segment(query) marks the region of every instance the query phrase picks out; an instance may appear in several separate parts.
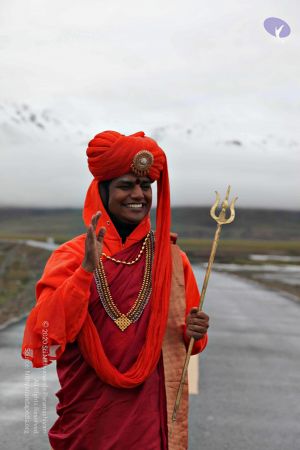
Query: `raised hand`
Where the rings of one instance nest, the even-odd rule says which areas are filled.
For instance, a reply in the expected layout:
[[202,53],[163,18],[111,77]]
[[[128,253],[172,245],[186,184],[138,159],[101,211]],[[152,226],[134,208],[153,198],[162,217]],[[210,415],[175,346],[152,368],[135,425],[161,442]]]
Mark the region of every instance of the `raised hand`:
[[85,243],[85,253],[83,261],[82,266],[85,270],[89,272],[93,272],[96,268],[98,264],[102,251],[104,236],[106,231],[105,227],[101,227],[99,231],[98,235],[96,235],[96,229],[98,221],[101,216],[101,212],[99,211],[92,216],[91,223],[88,228],[87,231]]

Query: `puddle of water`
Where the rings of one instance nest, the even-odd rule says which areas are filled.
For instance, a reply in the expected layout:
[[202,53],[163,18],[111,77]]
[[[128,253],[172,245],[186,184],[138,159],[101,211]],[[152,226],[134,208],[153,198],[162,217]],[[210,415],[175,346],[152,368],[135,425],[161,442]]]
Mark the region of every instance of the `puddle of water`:
[[292,286],[299,286],[300,284],[300,273],[287,275],[289,274],[282,275],[277,273],[266,273],[262,274],[257,274],[256,277],[258,279],[266,280],[283,282]]
[[[227,272],[243,271],[256,272],[254,271],[261,272],[276,272],[280,273],[284,272],[289,273],[300,273],[300,265],[274,265],[270,264],[254,265],[247,264],[243,265],[235,264],[231,264],[215,263],[213,267],[218,270],[226,271]],[[207,264],[203,265],[206,269]]]
[[54,243],[54,242],[50,240],[51,241],[46,242],[31,240],[26,240],[25,243],[27,245],[33,247],[45,249],[50,251],[54,250],[58,248],[58,245]]
[[274,255],[267,255],[255,254],[251,254],[250,256],[249,254],[249,259],[255,261],[269,261],[288,262],[300,262],[300,256],[294,256]]
[[[251,274],[257,279],[273,281],[277,281],[292,286],[300,286],[300,265],[295,265],[283,264],[277,265],[273,264],[265,264],[253,265],[247,264],[243,265],[235,264],[229,264],[215,263],[213,267],[215,270],[227,273],[236,272],[243,272]],[[203,264],[202,267],[206,268],[208,264]]]

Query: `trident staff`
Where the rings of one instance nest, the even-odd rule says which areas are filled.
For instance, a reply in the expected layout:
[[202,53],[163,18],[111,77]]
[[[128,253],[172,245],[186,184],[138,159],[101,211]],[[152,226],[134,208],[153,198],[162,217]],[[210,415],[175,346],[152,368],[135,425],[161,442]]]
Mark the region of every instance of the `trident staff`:
[[[214,260],[216,252],[221,231],[222,225],[232,223],[235,217],[235,212],[234,207],[237,197],[234,198],[231,203],[229,208],[230,210],[230,215],[228,219],[226,219],[226,211],[229,205],[228,200],[230,192],[231,187],[228,186],[225,199],[222,204],[221,212],[218,217],[216,214],[216,210],[220,202],[220,195],[216,190],[216,200],[210,211],[210,216],[218,223],[214,238],[206,272],[201,292],[201,296],[200,303],[198,307],[198,311],[202,310],[209,278]],[[192,350],[195,341],[193,337],[191,337],[184,365],[175,403],[173,411],[172,420],[172,427],[176,421],[177,414],[182,394],[185,379]],[[172,434],[172,428],[171,431]]]

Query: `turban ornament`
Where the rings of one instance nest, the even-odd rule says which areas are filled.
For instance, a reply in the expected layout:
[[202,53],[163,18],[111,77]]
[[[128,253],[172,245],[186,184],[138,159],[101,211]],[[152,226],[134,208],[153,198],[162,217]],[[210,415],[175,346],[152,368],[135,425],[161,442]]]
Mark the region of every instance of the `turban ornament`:
[[131,165],[131,169],[134,174],[138,176],[145,176],[149,174],[149,172],[150,168],[153,163],[154,159],[152,153],[146,150],[142,150],[136,154],[133,159],[133,161]]

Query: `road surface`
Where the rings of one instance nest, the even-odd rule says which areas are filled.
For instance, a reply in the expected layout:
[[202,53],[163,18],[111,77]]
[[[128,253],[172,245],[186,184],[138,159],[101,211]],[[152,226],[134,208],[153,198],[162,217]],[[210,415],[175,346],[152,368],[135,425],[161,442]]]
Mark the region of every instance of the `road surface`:
[[[190,409],[190,450],[300,450],[300,305],[260,286],[226,274],[212,273],[203,309],[211,316],[211,326],[209,330],[209,343],[207,349],[199,358],[199,395],[191,396]],[[199,280],[203,275],[196,270]]]

